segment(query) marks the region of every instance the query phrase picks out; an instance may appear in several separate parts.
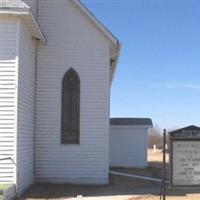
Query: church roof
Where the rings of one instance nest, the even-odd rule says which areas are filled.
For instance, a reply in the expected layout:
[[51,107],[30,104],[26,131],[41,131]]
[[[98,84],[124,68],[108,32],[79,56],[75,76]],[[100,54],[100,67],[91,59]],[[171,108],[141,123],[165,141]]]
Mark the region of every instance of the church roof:
[[88,8],[79,0],[71,0],[88,18],[88,19],[92,21],[93,23],[101,32],[103,34],[111,41],[112,46],[111,57],[110,62],[111,60],[111,64],[110,69],[111,67],[110,81],[112,82],[114,75],[114,74],[118,61],[121,48],[121,44],[115,36],[99,21],[92,12],[90,12]]
[[[80,0],[71,0],[92,22],[99,28],[102,33],[116,45],[119,45],[119,42],[115,36],[99,21],[84,5]],[[0,2],[0,6],[1,10],[3,8],[29,8],[23,1],[19,0],[1,0]]]
[[[82,13],[86,15],[88,18],[100,31],[111,43],[112,44],[110,50],[111,51],[110,53],[111,59],[110,57],[111,67],[110,65],[111,71],[110,79],[112,83],[112,81],[120,53],[121,45],[117,38],[94,16],[83,4],[80,0],[69,0],[71,1],[79,8]],[[27,4],[22,1],[24,0],[0,0],[0,9],[1,13],[3,12],[9,14],[9,13],[13,14],[16,12],[21,12],[21,14],[25,14],[22,12],[28,12],[31,16],[32,14],[30,7]],[[44,43],[46,42],[44,36],[39,36],[43,38]],[[35,23],[37,23],[37,22],[34,18]],[[43,35],[42,33],[39,35]]]
[[89,9],[82,3],[81,2],[80,0],[71,0],[72,2],[76,4],[87,17],[98,27],[96,28],[99,28],[101,32],[106,35],[108,39],[109,39],[117,45],[119,45],[119,42],[117,38],[102,24]]
[[42,32],[40,27],[32,13],[31,9],[30,8],[27,4],[20,0],[0,0],[0,13],[3,17],[4,14],[5,16],[8,15],[20,16],[20,17],[24,22],[28,29],[32,35],[32,37],[36,39],[39,43],[44,44],[46,43],[46,40],[44,35]]
[[151,119],[149,118],[111,118],[110,121],[110,125],[135,125],[144,126],[142,125],[147,126],[152,126],[153,124]]

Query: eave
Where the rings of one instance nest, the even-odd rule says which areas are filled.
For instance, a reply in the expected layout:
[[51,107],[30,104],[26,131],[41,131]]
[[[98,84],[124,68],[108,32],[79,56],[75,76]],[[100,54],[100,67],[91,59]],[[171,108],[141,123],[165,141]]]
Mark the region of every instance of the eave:
[[110,55],[110,85],[111,85],[114,78],[115,73],[117,66],[120,55],[121,48],[121,44],[119,43],[117,47],[116,47],[114,52]]
[[46,40],[44,34],[43,34],[39,25],[33,15],[30,9],[24,8],[2,7],[0,9],[0,16],[15,16],[21,18],[24,23],[34,39],[40,44],[46,44]]
[[71,0],[81,11],[82,13],[86,15],[86,16],[103,35],[109,40],[111,45],[110,46],[110,81],[110,85],[112,84],[112,80],[113,80],[116,68],[119,58],[121,47],[121,45],[118,39],[102,24],[88,8],[79,0]]
[[89,18],[100,31],[115,45],[118,46],[119,42],[117,38],[100,22],[90,10],[89,12],[89,9],[85,6],[84,5],[80,0],[71,0],[85,15]]

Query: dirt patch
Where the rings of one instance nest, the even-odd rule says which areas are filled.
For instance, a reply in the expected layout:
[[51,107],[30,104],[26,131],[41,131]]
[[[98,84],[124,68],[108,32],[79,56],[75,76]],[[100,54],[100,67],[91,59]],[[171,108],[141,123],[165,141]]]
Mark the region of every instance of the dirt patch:
[[[92,198],[97,199],[101,197],[104,198],[120,196],[127,196],[134,194],[134,190],[140,190],[140,188],[145,188],[152,187],[152,186],[149,182],[141,180],[131,178],[112,175],[110,177],[110,184],[106,186],[82,186],[80,185],[78,186],[66,184],[61,185],[45,184],[36,184],[29,189],[26,193],[20,200],[43,200],[50,199],[48,200],[67,199],[72,199],[76,197],[78,195],[82,195],[86,198],[88,199]],[[158,185],[153,183],[153,187],[157,187]],[[141,192],[136,192],[139,193]]]
[[137,175],[145,176],[155,178],[160,178],[161,180],[162,176],[163,172],[162,173],[162,168],[158,168],[153,166],[149,166],[145,168],[129,168],[115,167],[111,168],[112,171],[121,172],[130,174]]
[[[163,171],[162,173],[163,163],[163,154],[161,150],[159,150],[153,151],[152,149],[148,149],[148,163],[149,167],[155,167],[158,171],[159,175],[162,179],[162,175]],[[169,155],[170,154],[166,153],[166,176],[168,180],[169,174]]]
[[[130,179],[115,177],[111,177],[112,183],[107,186],[82,186],[64,185],[60,185],[42,184],[33,186],[21,200],[77,200],[76,195],[83,195],[83,200],[159,200],[160,190],[160,186],[152,183],[139,181],[134,179]],[[200,200],[199,190],[171,190],[167,190],[167,200]]]
[[[41,184],[37,184],[30,188],[21,200],[77,200],[76,195],[83,195],[83,200],[159,200],[160,194],[160,184],[148,181],[131,178],[112,175],[110,178],[110,184],[106,186],[78,186],[65,184],[63,185]],[[136,168],[111,168],[116,171],[122,171],[122,172],[161,178],[162,170],[160,167],[162,166],[162,151],[155,152],[149,151],[149,156],[150,166],[146,168],[142,169]],[[199,190],[167,190],[167,200],[200,200]]]
[[[158,178],[162,179],[163,175],[163,169],[162,171],[163,165],[163,160],[162,162],[163,156],[162,151],[160,150],[152,151],[154,150],[148,149],[148,166],[144,168],[129,168],[115,167],[110,169],[113,171],[128,173],[136,175],[148,176],[149,177]],[[168,179],[169,173],[169,156],[170,155],[166,154],[166,173]]]

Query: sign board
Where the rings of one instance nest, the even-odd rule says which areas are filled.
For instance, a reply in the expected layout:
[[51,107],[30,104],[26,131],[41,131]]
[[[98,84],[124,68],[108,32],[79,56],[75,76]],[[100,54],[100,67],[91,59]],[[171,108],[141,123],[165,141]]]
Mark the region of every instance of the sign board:
[[192,187],[196,186],[200,187],[200,128],[198,127],[190,126],[170,133],[170,183],[171,187]]
[[190,141],[192,140],[185,141],[176,140],[172,141],[172,151],[173,149],[172,156],[172,186],[200,186],[200,140],[196,141]]

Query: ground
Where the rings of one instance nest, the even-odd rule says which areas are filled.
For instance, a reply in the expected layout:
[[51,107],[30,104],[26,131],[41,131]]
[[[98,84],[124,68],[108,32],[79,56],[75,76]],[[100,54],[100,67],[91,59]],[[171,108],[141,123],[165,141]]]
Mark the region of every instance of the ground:
[[5,184],[1,183],[3,184],[0,183],[0,191],[1,191],[9,187],[11,184]]
[[3,198],[3,191],[7,188],[11,186],[10,184],[6,184],[0,183],[0,200]]
[[[47,184],[39,185],[37,184],[30,188],[21,200],[73,200],[78,199],[76,195],[83,195],[83,200],[160,200],[160,192],[161,188],[159,183],[155,183],[147,181],[130,178],[121,177],[112,175],[110,178],[110,184],[107,186],[84,186],[62,185],[53,185]],[[160,178],[162,177],[162,171],[161,167],[162,159],[162,155],[161,151],[154,152],[150,149],[148,152],[149,167],[145,169],[135,169],[115,168],[111,170],[113,170],[149,176]],[[166,200],[200,200],[199,190],[167,190],[167,196]],[[167,159],[168,162],[168,156]]]

